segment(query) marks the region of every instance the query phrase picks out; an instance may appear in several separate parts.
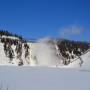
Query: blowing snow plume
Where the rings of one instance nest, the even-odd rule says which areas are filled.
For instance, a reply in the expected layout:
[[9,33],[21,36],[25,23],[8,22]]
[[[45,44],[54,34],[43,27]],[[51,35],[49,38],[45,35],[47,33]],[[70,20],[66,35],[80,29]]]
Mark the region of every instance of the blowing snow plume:
[[41,39],[36,42],[40,43],[37,45],[37,50],[34,52],[36,52],[37,64],[41,66],[55,66],[60,64],[62,60],[58,57],[58,53],[56,48],[57,48],[55,41],[49,38],[43,38],[45,39]]
[[71,36],[78,36],[82,34],[82,30],[83,30],[80,26],[74,25],[72,25],[67,27],[61,28],[59,34],[60,32],[60,37],[63,38],[67,38]]

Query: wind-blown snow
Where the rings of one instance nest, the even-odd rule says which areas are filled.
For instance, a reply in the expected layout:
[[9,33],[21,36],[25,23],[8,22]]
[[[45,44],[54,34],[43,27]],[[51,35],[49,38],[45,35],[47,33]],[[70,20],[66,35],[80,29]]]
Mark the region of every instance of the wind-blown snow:
[[35,52],[36,55],[37,65],[44,66],[51,66],[55,65],[53,66],[60,64],[60,59],[57,55],[55,45],[51,43],[49,43],[41,42],[37,44],[36,48],[37,48]]

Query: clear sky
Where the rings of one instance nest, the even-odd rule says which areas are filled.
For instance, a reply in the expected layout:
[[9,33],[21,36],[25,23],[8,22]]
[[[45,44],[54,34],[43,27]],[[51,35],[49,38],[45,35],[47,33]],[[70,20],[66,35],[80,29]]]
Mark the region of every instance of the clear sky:
[[36,39],[44,37],[52,37],[57,38],[61,37],[70,39],[79,40],[85,40],[90,41],[90,0],[0,0],[0,29],[5,29],[14,33],[20,34],[26,38],[30,39],[31,38]]

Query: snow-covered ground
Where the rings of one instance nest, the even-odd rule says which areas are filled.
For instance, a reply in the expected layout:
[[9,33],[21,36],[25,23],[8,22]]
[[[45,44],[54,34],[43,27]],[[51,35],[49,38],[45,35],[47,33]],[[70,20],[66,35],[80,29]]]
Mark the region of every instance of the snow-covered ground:
[[90,69],[63,69],[57,68],[41,67],[24,67],[8,66],[0,66],[0,90],[90,90]]

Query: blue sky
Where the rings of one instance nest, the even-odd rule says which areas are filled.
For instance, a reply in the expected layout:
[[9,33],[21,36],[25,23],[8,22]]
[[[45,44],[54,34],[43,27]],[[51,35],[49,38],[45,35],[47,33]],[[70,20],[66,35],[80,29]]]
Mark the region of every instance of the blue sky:
[[[61,37],[75,40],[84,40],[90,41],[89,37],[90,33],[90,0],[0,0],[0,29],[5,29],[11,32],[19,34],[26,38],[30,39],[31,38],[36,39],[44,37],[50,37],[57,38]],[[77,31],[78,31],[78,33],[74,33]],[[64,35],[61,34],[64,33]]]

